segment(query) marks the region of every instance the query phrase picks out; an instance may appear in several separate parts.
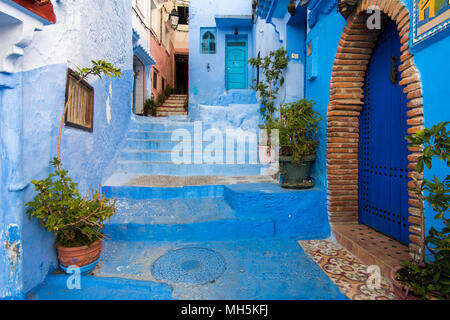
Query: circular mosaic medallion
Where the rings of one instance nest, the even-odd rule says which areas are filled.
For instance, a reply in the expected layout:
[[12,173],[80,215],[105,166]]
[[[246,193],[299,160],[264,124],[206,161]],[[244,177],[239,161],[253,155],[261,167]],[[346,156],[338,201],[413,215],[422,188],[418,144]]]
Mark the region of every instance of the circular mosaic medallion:
[[154,278],[158,280],[176,284],[186,284],[201,285],[209,283],[217,279],[223,274],[226,269],[226,264],[224,258],[219,254],[213,250],[202,248],[190,247],[192,248],[184,248],[170,251],[155,261],[152,266],[152,274]]

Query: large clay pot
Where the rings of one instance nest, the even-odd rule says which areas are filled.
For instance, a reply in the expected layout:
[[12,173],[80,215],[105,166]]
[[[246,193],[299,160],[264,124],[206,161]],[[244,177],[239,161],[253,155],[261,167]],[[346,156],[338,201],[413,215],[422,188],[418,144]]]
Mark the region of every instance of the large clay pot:
[[402,268],[401,266],[397,266],[392,269],[390,275],[390,279],[392,283],[395,297],[396,300],[420,300],[420,299],[414,296],[404,289],[403,283],[402,283],[396,279],[396,273]]
[[88,246],[68,248],[59,246],[56,247],[58,253],[58,257],[60,264],[64,267],[76,266],[80,268],[91,264],[95,262],[99,259],[102,249],[102,239]]

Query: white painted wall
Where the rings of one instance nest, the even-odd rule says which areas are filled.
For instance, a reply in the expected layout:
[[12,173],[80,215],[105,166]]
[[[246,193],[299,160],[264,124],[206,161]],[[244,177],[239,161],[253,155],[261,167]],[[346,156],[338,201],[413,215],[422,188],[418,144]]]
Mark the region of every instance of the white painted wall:
[[90,61],[100,59],[107,60],[123,70],[132,70],[131,4],[131,0],[115,0],[113,4],[105,5],[105,1],[79,0],[64,0],[59,2],[53,1],[54,10],[57,18],[57,23],[49,26],[44,26],[42,31],[36,33],[31,45],[25,49],[25,55],[18,61],[21,70],[29,70],[52,64],[68,63],[70,67],[90,65]]

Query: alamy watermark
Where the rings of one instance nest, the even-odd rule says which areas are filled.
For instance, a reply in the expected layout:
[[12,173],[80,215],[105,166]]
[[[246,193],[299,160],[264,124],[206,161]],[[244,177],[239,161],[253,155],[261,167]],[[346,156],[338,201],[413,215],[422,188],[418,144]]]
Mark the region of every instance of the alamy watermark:
[[381,277],[382,279],[380,267],[376,265],[372,265],[367,267],[367,272],[369,275],[366,283],[369,290],[377,290],[381,289]]
[[81,269],[77,266],[70,266],[67,269],[66,273],[71,274],[68,278],[66,282],[67,288],[70,290],[80,290],[81,288]]
[[[265,164],[278,162],[279,131],[276,129],[271,130],[269,139],[267,130],[246,130],[231,127],[223,128],[214,127],[205,129],[202,122],[198,121],[193,124],[193,131],[185,129],[178,129],[173,131],[171,137],[171,141],[178,143],[171,149],[171,161],[175,164],[258,164]],[[268,151],[268,143],[271,147]]]

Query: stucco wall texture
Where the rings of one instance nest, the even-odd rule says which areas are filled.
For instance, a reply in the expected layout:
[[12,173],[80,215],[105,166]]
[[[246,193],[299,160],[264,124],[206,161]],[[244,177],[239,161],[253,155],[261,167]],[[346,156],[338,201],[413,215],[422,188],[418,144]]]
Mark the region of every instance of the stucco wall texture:
[[[32,180],[45,178],[50,172],[49,160],[56,156],[58,130],[65,100],[65,88],[67,68],[84,67],[90,66],[90,60],[105,60],[122,69],[123,74],[121,78],[87,79],[95,91],[94,112],[94,133],[64,127],[62,139],[62,162],[75,182],[79,183],[79,190],[86,195],[90,188],[99,188],[105,169],[113,157],[128,128],[131,117],[131,95],[133,82],[132,65],[131,0],[119,0],[106,4],[102,1],[78,0],[67,0],[62,2],[54,2],[54,8],[58,23],[46,27],[41,31],[36,33],[31,45],[25,49],[25,55],[17,61],[18,69],[23,71],[13,75],[19,79],[12,91],[23,99],[23,130],[22,141],[24,182],[28,183]],[[6,298],[11,291],[7,288],[18,287],[24,293],[42,281],[49,271],[56,267],[56,259],[53,247],[54,238],[41,228],[35,220],[28,221],[22,209],[19,224],[23,263],[18,278],[20,283],[11,283],[10,278],[4,270],[0,270],[0,287],[7,289],[0,292],[0,298]],[[22,194],[24,203],[30,201],[34,195],[33,185],[28,184]],[[15,102],[4,98],[4,91],[0,86],[1,108],[12,108]],[[4,150],[1,157],[13,157],[21,152],[17,150]],[[2,191],[7,190],[9,181],[0,176]],[[2,219],[2,230],[7,230],[6,219]],[[0,252],[0,260],[5,260],[3,246]],[[1,206],[2,213],[6,210],[3,200]],[[8,137],[3,133],[1,139]],[[12,296],[20,295],[19,291]]]
[[[152,80],[151,87],[151,92],[156,100],[158,93],[162,91],[162,78],[166,79],[165,80],[165,85],[170,85],[175,88],[174,79],[175,67],[174,60],[174,56],[175,50],[172,41],[169,41],[170,45],[169,50],[167,50],[163,42],[160,43],[152,34],[150,37],[150,47],[151,53],[156,62],[156,63],[152,68],[152,72],[151,76]],[[153,72],[156,68],[158,76],[157,83],[157,88],[155,89],[153,85]]]

